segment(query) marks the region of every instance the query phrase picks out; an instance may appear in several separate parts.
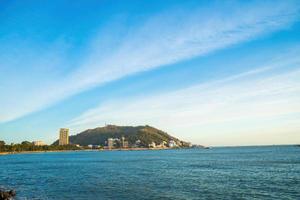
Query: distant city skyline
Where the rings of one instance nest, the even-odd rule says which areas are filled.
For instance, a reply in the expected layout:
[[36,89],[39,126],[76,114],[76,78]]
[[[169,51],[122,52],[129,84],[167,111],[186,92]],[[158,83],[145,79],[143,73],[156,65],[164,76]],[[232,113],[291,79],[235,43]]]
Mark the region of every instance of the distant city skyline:
[[179,0],[165,1],[100,1],[96,0],[71,2],[68,0],[39,2],[31,0],[26,1],[1,1],[0,9],[0,140],[16,143],[23,141],[43,141],[49,144],[57,140],[59,127],[69,128],[71,136],[85,130],[110,124],[134,126],[139,125],[151,125],[185,141],[210,146],[293,144],[300,143],[300,1],[200,1],[196,0],[184,1]]

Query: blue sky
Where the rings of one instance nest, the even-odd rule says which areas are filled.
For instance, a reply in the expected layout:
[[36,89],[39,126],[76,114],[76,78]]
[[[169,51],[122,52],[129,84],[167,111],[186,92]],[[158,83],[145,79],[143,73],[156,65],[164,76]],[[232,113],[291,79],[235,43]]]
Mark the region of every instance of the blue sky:
[[300,1],[174,1],[71,1],[39,1],[35,0],[21,1],[2,0],[0,6],[0,139],[9,142],[19,142],[25,140],[43,140],[51,144],[57,137],[59,127],[69,127],[73,135],[87,129],[109,124],[126,125],[152,125],[182,139],[205,145],[246,145],[269,144],[300,144]]

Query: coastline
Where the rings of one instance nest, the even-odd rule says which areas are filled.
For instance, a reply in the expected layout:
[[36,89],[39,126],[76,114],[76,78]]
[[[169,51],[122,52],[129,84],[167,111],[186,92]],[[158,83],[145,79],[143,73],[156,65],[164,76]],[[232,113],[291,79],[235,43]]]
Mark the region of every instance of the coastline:
[[179,149],[177,148],[126,148],[128,149],[122,148],[118,148],[120,149],[91,149],[73,150],[64,150],[46,151],[28,151],[10,152],[0,152],[0,156],[8,155],[19,154],[26,154],[43,153],[49,153],[70,152],[77,152],[94,151],[92,152],[101,151],[135,151],[152,150],[164,150],[175,149]]
[[8,152],[0,152],[0,156],[2,155],[6,155],[21,154],[25,154],[40,153],[55,152],[66,152],[71,151],[69,152],[76,151],[83,151],[81,150],[62,150],[60,151],[24,151]]
[[[70,150],[60,150],[36,151],[27,151],[7,152],[0,152],[0,156],[10,155],[17,154],[25,154],[44,153],[49,153],[71,152],[87,152],[91,151],[92,152],[111,151],[144,151],[163,150],[172,150],[189,149],[193,149],[193,147],[172,148],[167,147],[163,148],[122,148],[106,149],[108,148],[102,149],[90,149]],[[222,146],[212,147],[215,148],[238,148],[257,147],[282,147],[291,146],[300,147],[300,145],[298,144],[289,144],[287,145],[267,145],[239,146]],[[206,148],[198,148],[201,149],[208,149]]]

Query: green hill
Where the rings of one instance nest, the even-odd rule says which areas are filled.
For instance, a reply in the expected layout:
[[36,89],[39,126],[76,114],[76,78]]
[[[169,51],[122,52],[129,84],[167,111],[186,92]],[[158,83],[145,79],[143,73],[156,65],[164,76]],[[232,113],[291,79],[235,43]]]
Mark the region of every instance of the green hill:
[[180,140],[170,135],[165,132],[155,128],[147,125],[145,126],[135,126],[137,127],[129,126],[124,126],[108,125],[104,127],[100,127],[93,129],[89,129],[78,134],[70,137],[70,143],[74,144],[78,144],[82,146],[86,146],[91,144],[94,145],[98,145],[105,146],[108,138],[118,138],[125,137],[129,144],[130,147],[135,144],[137,140],[140,140],[140,145],[147,148],[150,143],[155,142],[156,144],[160,144],[164,141],[168,143],[170,140],[174,140],[180,147],[188,146],[188,143]]

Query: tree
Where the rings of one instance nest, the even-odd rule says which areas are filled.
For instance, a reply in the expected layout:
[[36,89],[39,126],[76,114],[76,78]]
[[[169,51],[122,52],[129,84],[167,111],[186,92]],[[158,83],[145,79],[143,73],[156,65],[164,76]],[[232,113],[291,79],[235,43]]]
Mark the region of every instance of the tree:
[[5,142],[4,141],[0,141],[0,146],[5,146]]
[[28,141],[24,141],[20,144],[25,145],[32,145],[32,143]]

